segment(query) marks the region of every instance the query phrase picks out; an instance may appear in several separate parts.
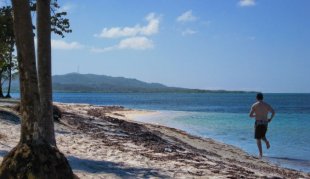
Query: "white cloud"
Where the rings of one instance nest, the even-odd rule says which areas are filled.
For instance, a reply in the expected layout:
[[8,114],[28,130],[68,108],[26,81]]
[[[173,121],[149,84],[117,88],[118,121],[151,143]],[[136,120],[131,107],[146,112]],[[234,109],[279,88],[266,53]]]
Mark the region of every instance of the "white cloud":
[[182,33],[183,36],[192,35],[196,34],[198,32],[194,30],[187,28],[189,29],[184,30]]
[[65,50],[69,50],[80,49],[84,47],[83,45],[77,42],[67,42],[63,40],[51,40],[51,43],[52,49]]
[[251,6],[255,6],[256,4],[255,0],[240,0],[238,4],[240,5],[238,6],[246,7]]
[[118,46],[121,49],[135,49],[142,50],[146,49],[153,48],[154,45],[153,44],[152,40],[149,39],[145,37],[132,37],[130,38],[126,38],[128,39],[121,40]]
[[197,16],[196,18],[192,13],[192,10],[190,10],[183,13],[183,14],[178,17],[177,16],[177,21],[180,22],[184,22],[182,23],[195,21],[197,20]]
[[112,38],[127,37],[131,37],[139,35],[143,35],[148,36],[158,33],[159,29],[160,19],[161,18],[154,13],[150,13],[145,18],[148,23],[147,25],[143,26],[139,25],[139,24],[132,27],[120,27],[104,28],[100,34],[95,34],[96,37],[107,38]]
[[73,10],[78,6],[75,4],[71,3],[68,3],[64,4],[64,5],[60,7],[59,11],[63,12],[62,11],[68,12]]
[[117,45],[104,48],[92,48],[91,51],[94,52],[98,53],[110,51],[115,50],[128,49],[139,50],[143,50],[150,49],[154,47],[153,41],[145,37],[132,37],[121,40]]

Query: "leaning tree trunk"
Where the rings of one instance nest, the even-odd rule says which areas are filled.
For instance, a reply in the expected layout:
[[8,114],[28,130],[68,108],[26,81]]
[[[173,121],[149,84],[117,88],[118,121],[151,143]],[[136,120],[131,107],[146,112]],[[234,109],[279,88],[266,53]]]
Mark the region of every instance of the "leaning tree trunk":
[[12,179],[19,178],[44,179],[53,178],[57,179],[64,178],[73,178],[73,174],[68,162],[64,156],[57,148],[52,146],[47,142],[45,141],[43,128],[39,120],[40,116],[40,100],[37,77],[34,42],[33,37],[32,24],[29,4],[29,0],[12,0],[14,15],[14,31],[16,39],[17,53],[19,65],[21,102],[21,115],[22,119],[21,124],[21,132],[20,141],[17,146],[10,151],[4,158],[0,170],[0,178]]
[[39,87],[41,106],[42,111],[41,115],[40,124],[45,132],[43,138],[52,145],[56,146],[56,143],[54,131],[52,100],[52,91],[51,68],[51,28],[50,5],[50,0],[37,0],[37,38],[38,46],[37,50],[38,58],[38,67]]
[[13,54],[14,43],[12,43],[10,48],[9,63],[9,68],[8,66],[9,70],[9,77],[8,86],[6,98],[11,98],[10,92],[11,88],[12,76],[12,59],[13,57],[12,52]]

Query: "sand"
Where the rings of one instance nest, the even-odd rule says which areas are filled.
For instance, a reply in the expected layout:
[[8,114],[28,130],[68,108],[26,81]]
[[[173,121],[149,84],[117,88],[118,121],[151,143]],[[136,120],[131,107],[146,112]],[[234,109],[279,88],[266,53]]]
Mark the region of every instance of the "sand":
[[[68,104],[56,103],[62,112],[62,116],[59,122],[55,123],[55,130],[58,148],[64,153],[69,161],[74,173],[81,178],[198,178],[310,178],[310,174],[305,173],[289,169],[285,169],[249,155],[240,149],[214,140],[190,135],[183,131],[158,125],[144,123],[133,121],[135,117],[143,115],[153,115],[157,113],[153,111],[132,110],[117,106],[96,106],[85,104]],[[12,105],[7,103],[1,103],[0,118],[0,161],[2,161],[3,156],[17,144],[20,136],[20,123],[18,117],[18,113],[14,111]]]

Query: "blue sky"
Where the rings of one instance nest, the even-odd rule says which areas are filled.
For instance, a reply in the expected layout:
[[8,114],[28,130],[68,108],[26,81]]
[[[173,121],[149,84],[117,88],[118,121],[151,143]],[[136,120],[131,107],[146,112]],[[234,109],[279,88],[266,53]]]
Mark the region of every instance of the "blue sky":
[[267,92],[310,92],[310,84],[309,80],[310,72],[310,0],[304,0],[192,0],[158,0],[154,1],[146,0],[77,0],[73,1],[65,0],[59,0],[62,8],[68,12],[73,32],[64,38],[53,36],[53,74],[65,74],[71,72],[102,74],[113,76],[122,76],[150,82],[158,82],[170,86],[206,89],[246,90],[253,90]]

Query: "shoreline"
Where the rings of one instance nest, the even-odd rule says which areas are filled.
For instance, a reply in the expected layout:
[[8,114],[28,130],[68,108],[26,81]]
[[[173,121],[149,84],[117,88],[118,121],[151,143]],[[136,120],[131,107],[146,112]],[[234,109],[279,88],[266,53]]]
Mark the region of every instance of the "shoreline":
[[[178,129],[153,124],[138,122],[133,120],[134,117],[146,115],[157,115],[156,111],[148,111],[128,109],[117,106],[97,106],[85,104],[76,104],[54,103],[60,108],[63,113],[60,123],[55,123],[55,130],[58,147],[67,157],[72,167],[75,174],[81,178],[148,178],[152,177],[165,178],[197,178],[201,177],[216,178],[241,178],[239,177],[252,178],[277,177],[284,178],[310,178],[310,174],[294,170],[282,168],[273,164],[256,158],[236,147],[213,140],[192,135]],[[8,151],[19,141],[19,123],[2,114],[0,117],[0,162],[7,151]],[[8,135],[11,131],[15,131],[13,135]]]
[[[240,145],[236,145],[236,141],[233,141],[233,142],[223,139],[223,137],[219,137],[207,135],[203,135],[181,125],[176,127],[174,123],[167,122],[167,117],[168,119],[169,120],[175,118],[175,117],[186,116],[190,114],[199,113],[197,112],[178,111],[164,110],[159,110],[155,111],[151,111],[151,113],[144,115],[137,115],[135,119],[131,119],[137,122],[141,122],[146,124],[150,123],[151,124],[174,128],[184,131],[190,135],[201,138],[205,138],[214,140],[217,142],[225,144],[230,145],[237,148],[242,150],[251,156],[256,157],[256,155],[250,152],[248,147],[241,147]],[[307,173],[310,173],[310,160],[305,160],[296,158],[280,157],[269,155],[268,154],[264,156],[262,160],[266,161],[281,167],[284,168],[291,169]],[[256,148],[256,144],[254,140],[253,139],[253,143],[255,143]],[[148,112],[148,110],[145,111]]]
[[[196,137],[200,137],[214,140],[217,142],[225,144],[230,145],[237,148],[242,150],[251,156],[256,157],[256,155],[250,150],[248,146],[241,146],[236,141],[232,141],[222,136],[220,137],[213,135],[203,135],[199,132],[196,132],[192,129],[187,127],[182,124],[176,127],[175,123],[167,122],[167,121],[176,117],[180,117],[185,116],[191,117],[192,114],[197,112],[174,111],[155,111],[158,112],[145,116],[139,116],[134,120],[139,122],[148,123],[169,127],[176,128]],[[277,155],[268,154],[268,150],[262,160],[266,161],[284,168],[291,169],[308,173],[310,173],[310,160],[301,159],[297,158],[281,157],[277,157]],[[253,144],[257,150],[255,141],[253,139]]]

